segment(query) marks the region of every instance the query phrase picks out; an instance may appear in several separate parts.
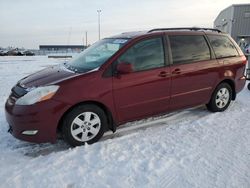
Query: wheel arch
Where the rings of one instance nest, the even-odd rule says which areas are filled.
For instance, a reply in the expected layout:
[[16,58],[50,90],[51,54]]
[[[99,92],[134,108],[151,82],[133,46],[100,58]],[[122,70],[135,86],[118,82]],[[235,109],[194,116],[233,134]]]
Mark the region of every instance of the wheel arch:
[[62,128],[62,124],[63,120],[68,113],[70,112],[76,107],[80,105],[86,105],[84,104],[88,105],[87,104],[95,105],[99,107],[104,111],[106,115],[108,120],[108,124],[109,126],[107,130],[105,131],[112,130],[114,133],[116,130],[116,125],[111,112],[104,104],[96,101],[83,101],[85,102],[80,102],[72,106],[65,112],[64,113],[60,119],[58,124],[57,127],[57,132],[61,132]]

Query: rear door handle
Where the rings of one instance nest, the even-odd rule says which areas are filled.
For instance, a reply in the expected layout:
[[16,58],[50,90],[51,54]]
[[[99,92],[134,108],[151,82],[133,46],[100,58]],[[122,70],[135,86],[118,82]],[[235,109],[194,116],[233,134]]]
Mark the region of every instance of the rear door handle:
[[174,74],[180,74],[181,72],[182,71],[178,68],[177,68],[171,73]]

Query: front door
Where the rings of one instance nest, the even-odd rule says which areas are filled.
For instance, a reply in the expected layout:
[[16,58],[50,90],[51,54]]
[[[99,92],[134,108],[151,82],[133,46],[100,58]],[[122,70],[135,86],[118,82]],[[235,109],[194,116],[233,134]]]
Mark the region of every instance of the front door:
[[123,74],[119,74],[113,77],[113,92],[116,109],[118,113],[119,122],[134,120],[142,118],[168,110],[170,95],[170,85],[171,79],[169,70],[166,66],[163,44],[163,37],[155,37],[141,40],[128,49],[125,53],[118,58],[116,63],[127,63],[132,64],[133,70],[131,73]]

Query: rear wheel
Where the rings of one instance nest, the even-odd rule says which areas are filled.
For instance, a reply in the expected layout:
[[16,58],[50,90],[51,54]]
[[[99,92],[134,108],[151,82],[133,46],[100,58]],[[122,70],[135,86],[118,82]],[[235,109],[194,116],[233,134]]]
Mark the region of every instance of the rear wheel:
[[83,145],[86,143],[91,144],[96,142],[102,137],[107,126],[107,120],[106,115],[102,109],[95,105],[81,105],[76,107],[70,112],[66,115],[63,121],[62,133],[65,140],[67,142],[72,146],[76,146]]
[[248,90],[250,90],[250,84],[249,82],[247,88],[248,86]]
[[218,85],[213,93],[211,98],[208,104],[206,105],[208,109],[209,110],[213,112],[220,112],[226,110],[230,104],[230,103],[232,99],[232,89],[230,85],[226,83],[222,83]]

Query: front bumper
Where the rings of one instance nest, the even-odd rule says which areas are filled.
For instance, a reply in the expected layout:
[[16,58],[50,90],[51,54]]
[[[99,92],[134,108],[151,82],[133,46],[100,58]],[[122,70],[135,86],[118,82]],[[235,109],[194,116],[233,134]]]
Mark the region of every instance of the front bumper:
[[57,127],[60,119],[64,113],[70,107],[69,105],[55,100],[51,100],[45,101],[32,105],[16,105],[10,101],[12,99],[7,99],[5,106],[5,111],[6,119],[10,127],[9,132],[15,137],[21,140],[38,143],[50,142],[53,143],[56,141],[57,135]]

